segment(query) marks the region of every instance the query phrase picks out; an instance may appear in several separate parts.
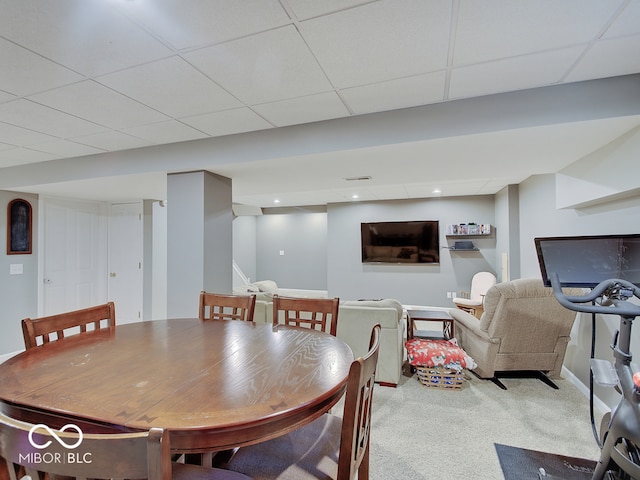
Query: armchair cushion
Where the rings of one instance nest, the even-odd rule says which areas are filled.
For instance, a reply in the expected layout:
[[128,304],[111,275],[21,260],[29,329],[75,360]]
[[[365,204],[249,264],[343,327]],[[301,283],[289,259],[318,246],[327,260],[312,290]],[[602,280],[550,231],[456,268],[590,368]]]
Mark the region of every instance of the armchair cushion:
[[267,293],[276,294],[278,293],[278,286],[275,281],[269,280],[263,280],[261,281],[257,281],[252,284],[253,286],[258,288],[259,291]]

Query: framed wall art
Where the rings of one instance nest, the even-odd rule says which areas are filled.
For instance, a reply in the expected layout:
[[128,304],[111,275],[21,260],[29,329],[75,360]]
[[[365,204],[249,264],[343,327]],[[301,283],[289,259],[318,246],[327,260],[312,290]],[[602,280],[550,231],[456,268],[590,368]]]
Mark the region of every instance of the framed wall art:
[[30,203],[22,199],[14,199],[8,204],[7,215],[7,255],[18,254],[32,254],[32,208]]

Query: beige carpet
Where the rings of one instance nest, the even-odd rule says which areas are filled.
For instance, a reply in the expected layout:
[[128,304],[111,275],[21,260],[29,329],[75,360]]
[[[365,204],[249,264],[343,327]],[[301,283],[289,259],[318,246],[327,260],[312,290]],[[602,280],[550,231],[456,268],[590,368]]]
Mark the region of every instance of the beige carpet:
[[[557,380],[559,390],[554,390],[537,379],[503,379],[508,391],[501,390],[492,383],[468,374],[463,389],[458,391],[448,391],[428,389],[420,384],[416,377],[404,378],[398,388],[376,386],[374,397],[371,449],[371,480],[472,479],[504,479],[494,444],[501,444],[562,455],[597,460],[599,453],[590,425],[588,399],[568,380]],[[596,420],[599,426],[599,415]]]

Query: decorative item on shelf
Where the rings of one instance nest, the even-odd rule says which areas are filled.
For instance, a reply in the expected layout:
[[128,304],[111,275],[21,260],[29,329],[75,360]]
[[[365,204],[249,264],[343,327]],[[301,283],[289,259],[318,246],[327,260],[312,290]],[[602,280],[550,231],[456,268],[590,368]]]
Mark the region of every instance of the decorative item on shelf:
[[461,235],[491,235],[491,224],[478,224],[474,222],[467,223],[453,224],[447,225],[446,235],[452,236]]

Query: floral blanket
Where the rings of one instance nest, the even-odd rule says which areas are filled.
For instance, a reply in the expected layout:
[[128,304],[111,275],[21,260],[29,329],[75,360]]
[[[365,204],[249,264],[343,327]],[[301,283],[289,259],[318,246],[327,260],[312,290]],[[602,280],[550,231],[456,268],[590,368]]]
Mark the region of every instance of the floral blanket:
[[455,338],[448,340],[434,340],[415,338],[405,342],[409,363],[414,366],[443,366],[449,368],[460,370],[465,368],[472,369],[477,367],[475,362],[463,349],[459,347]]

